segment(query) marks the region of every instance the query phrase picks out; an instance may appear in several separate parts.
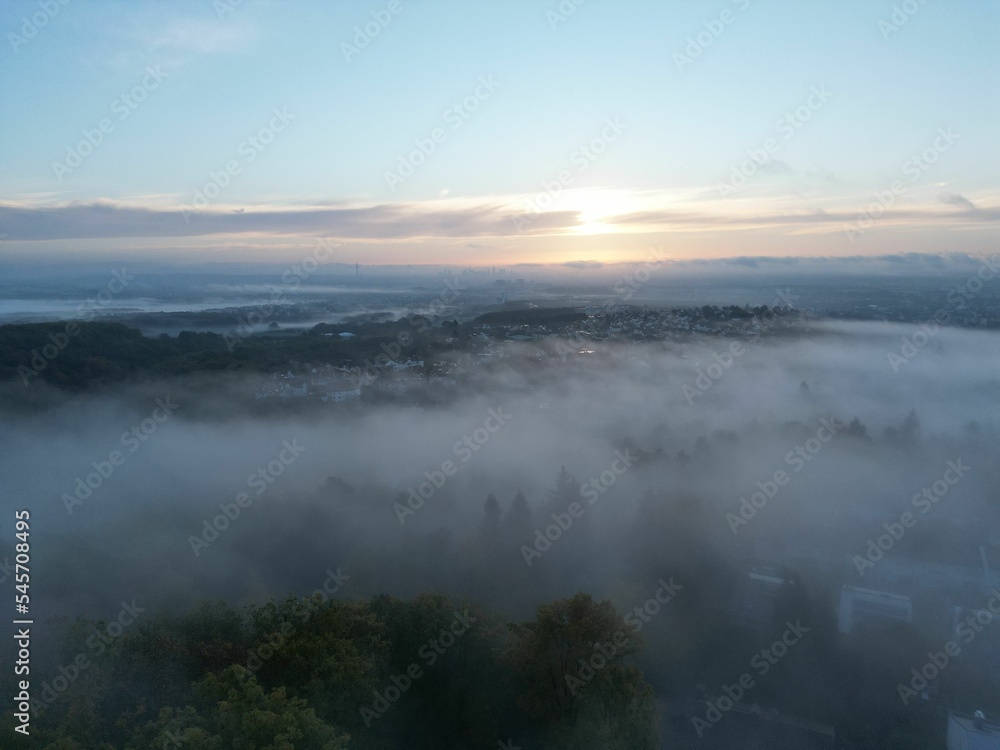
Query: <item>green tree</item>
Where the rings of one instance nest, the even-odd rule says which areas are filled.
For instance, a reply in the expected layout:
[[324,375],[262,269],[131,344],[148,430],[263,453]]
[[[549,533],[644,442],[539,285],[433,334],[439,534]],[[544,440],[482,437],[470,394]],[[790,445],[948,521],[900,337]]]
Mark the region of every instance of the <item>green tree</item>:
[[626,662],[639,650],[640,642],[634,632],[626,628],[609,602],[595,603],[589,595],[580,593],[570,599],[561,600],[540,607],[535,621],[509,626],[515,639],[507,655],[523,684],[518,704],[527,713],[541,722],[550,741],[560,747],[594,747],[655,748],[655,709],[651,690],[640,671]]
[[158,719],[137,732],[127,750],[148,750],[152,748],[182,747],[186,750],[235,750],[239,748],[252,748],[256,750],[347,750],[349,737],[320,720],[305,700],[289,697],[284,687],[267,692],[260,686],[251,671],[241,665],[234,665],[217,674],[212,674],[195,685],[198,705],[179,710],[168,708],[161,711]]

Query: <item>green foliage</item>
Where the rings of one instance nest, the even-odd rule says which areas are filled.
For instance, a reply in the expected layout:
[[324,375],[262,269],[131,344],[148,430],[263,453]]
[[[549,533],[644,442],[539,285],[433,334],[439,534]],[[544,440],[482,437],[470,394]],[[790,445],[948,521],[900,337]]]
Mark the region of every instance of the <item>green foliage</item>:
[[482,314],[471,322],[475,325],[483,324],[495,326],[515,326],[526,325],[554,327],[588,319],[587,315],[572,308],[531,308],[529,309],[496,311]]
[[524,711],[546,724],[549,741],[560,747],[595,747],[652,748],[656,746],[653,725],[655,714],[652,692],[639,671],[626,663],[639,649],[641,644],[634,632],[626,628],[609,602],[595,603],[589,595],[579,594],[572,598],[540,607],[535,621],[510,627],[515,639],[507,655],[523,682],[519,705]]
[[357,716],[357,706],[366,701],[374,688],[377,671],[385,662],[388,645],[383,627],[367,604],[335,601],[325,602],[318,596],[308,599],[292,599],[249,609],[253,646],[245,661],[267,687],[293,686],[299,696],[306,698],[324,718],[349,716],[352,723]]
[[[327,600],[317,597],[285,600],[237,611],[221,603],[206,603],[187,615],[156,615],[97,650],[86,645],[98,624],[80,619],[65,626],[60,658],[65,665],[81,652],[89,655],[89,664],[34,722],[35,741],[45,750],[152,750],[176,748],[187,750],[319,750],[411,748],[495,748],[499,737],[516,737],[554,747],[646,748],[653,733],[652,693],[639,672],[622,661],[639,646],[634,640],[580,693],[571,721],[565,711],[553,710],[549,682],[563,661],[589,652],[591,640],[604,638],[621,624],[609,604],[595,604],[584,595],[542,607],[535,622],[511,627],[495,614],[442,596],[422,595],[411,601],[381,596],[369,602]],[[397,676],[415,673],[420,674],[367,726],[360,709],[371,706]],[[542,700],[540,712],[529,703]]]
[[57,322],[0,325],[0,382],[11,381],[30,386],[45,383],[60,389],[75,391],[140,378],[237,371],[266,373],[280,371],[302,362],[361,365],[385,356],[381,347],[396,341],[386,333],[401,326],[411,334],[414,344],[400,355],[422,357],[434,333],[418,334],[407,322],[378,324],[370,335],[348,340],[320,335],[318,330],[287,336],[240,336],[183,331],[176,336],[145,337],[140,330],[118,323],[102,322]]
[[242,666],[234,665],[217,674],[211,674],[195,686],[199,706],[178,711],[168,708],[161,711],[158,719],[137,732],[126,749],[181,747],[193,750],[235,750],[239,748],[254,748],[258,750],[346,750],[349,738],[320,720],[307,701],[289,697],[284,687],[266,691],[260,686],[251,671]]

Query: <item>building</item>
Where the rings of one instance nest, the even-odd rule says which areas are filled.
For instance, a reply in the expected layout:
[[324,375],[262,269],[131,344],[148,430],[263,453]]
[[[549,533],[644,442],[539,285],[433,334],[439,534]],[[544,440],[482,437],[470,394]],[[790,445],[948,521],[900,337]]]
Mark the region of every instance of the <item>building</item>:
[[386,366],[397,372],[400,372],[411,369],[424,367],[424,360],[422,359],[417,360],[411,359],[407,359],[406,362],[397,362],[393,360],[389,361]]
[[988,563],[986,549],[981,546],[976,550],[969,550],[963,564],[940,563],[914,559],[902,556],[884,559],[879,564],[877,570],[871,571],[874,578],[884,585],[898,590],[921,589],[936,589],[942,592],[964,591],[971,594],[977,592],[986,595],[994,588],[1000,588],[1000,572],[991,569]]
[[347,386],[333,388],[327,389],[321,396],[321,401],[328,402],[341,403],[359,398],[361,395],[361,390],[360,386],[351,387]]
[[947,750],[1000,750],[1000,723],[986,719],[981,711],[977,711],[970,716],[953,713],[949,715],[947,731]]
[[912,603],[909,597],[896,594],[851,586],[844,586],[841,592],[838,617],[838,625],[840,632],[849,634],[864,630],[884,628],[897,624],[908,624],[912,622]]
[[739,579],[731,606],[731,614],[743,624],[754,626],[768,626],[773,622],[777,595],[786,582],[783,578],[779,577],[772,568],[754,568]]

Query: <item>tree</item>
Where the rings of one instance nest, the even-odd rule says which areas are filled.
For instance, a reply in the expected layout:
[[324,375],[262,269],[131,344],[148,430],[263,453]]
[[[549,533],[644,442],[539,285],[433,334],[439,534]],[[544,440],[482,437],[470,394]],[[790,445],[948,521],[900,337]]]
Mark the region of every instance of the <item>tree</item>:
[[252,672],[240,665],[234,665],[216,674],[211,674],[195,686],[199,706],[177,710],[169,707],[161,711],[156,722],[151,722],[136,734],[129,748],[154,748],[178,746],[192,750],[225,750],[236,747],[255,748],[259,750],[347,750],[349,737],[321,721],[305,700],[288,697],[284,687],[267,692],[260,686]]
[[866,426],[856,417],[849,422],[844,433],[848,436],[856,439],[869,440]]
[[500,541],[502,513],[499,503],[494,494],[490,493],[487,498],[484,507],[485,517],[481,529],[481,538],[484,546],[491,549],[497,547]]
[[514,640],[507,655],[524,685],[518,701],[522,709],[543,723],[552,744],[561,747],[611,747],[655,748],[654,709],[651,689],[637,669],[625,663],[641,647],[637,635],[626,627],[609,602],[595,603],[588,594],[581,594],[540,607],[534,621],[510,626]]
[[522,491],[518,490],[515,494],[510,506],[505,515],[503,521],[504,534],[508,541],[512,541],[519,544],[524,543],[532,533],[532,512]]
[[[293,598],[248,609],[253,636],[252,645],[242,660],[253,670],[257,679],[265,689],[287,686],[298,697],[308,700],[323,720],[331,721],[335,717],[347,717],[353,721],[358,717],[356,706],[366,700],[377,685],[378,670],[387,658],[388,644],[382,627],[367,604],[336,599],[325,600],[318,594],[308,598]],[[338,721],[347,730],[352,726]]]
[[900,434],[904,441],[909,443],[916,441],[919,436],[920,426],[919,419],[915,409],[911,409],[904,420],[900,428]]
[[567,506],[572,502],[580,500],[580,485],[572,474],[569,473],[565,466],[561,466],[559,474],[557,477],[555,487],[548,492],[549,504],[552,511],[557,512],[564,512]]

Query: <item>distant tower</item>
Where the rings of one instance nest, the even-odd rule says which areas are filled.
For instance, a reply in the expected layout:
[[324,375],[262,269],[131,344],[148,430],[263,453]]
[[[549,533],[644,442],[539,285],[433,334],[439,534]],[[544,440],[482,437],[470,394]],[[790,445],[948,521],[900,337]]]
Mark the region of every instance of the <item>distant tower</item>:
[[360,277],[360,274],[359,265],[356,261],[356,273],[357,277]]

